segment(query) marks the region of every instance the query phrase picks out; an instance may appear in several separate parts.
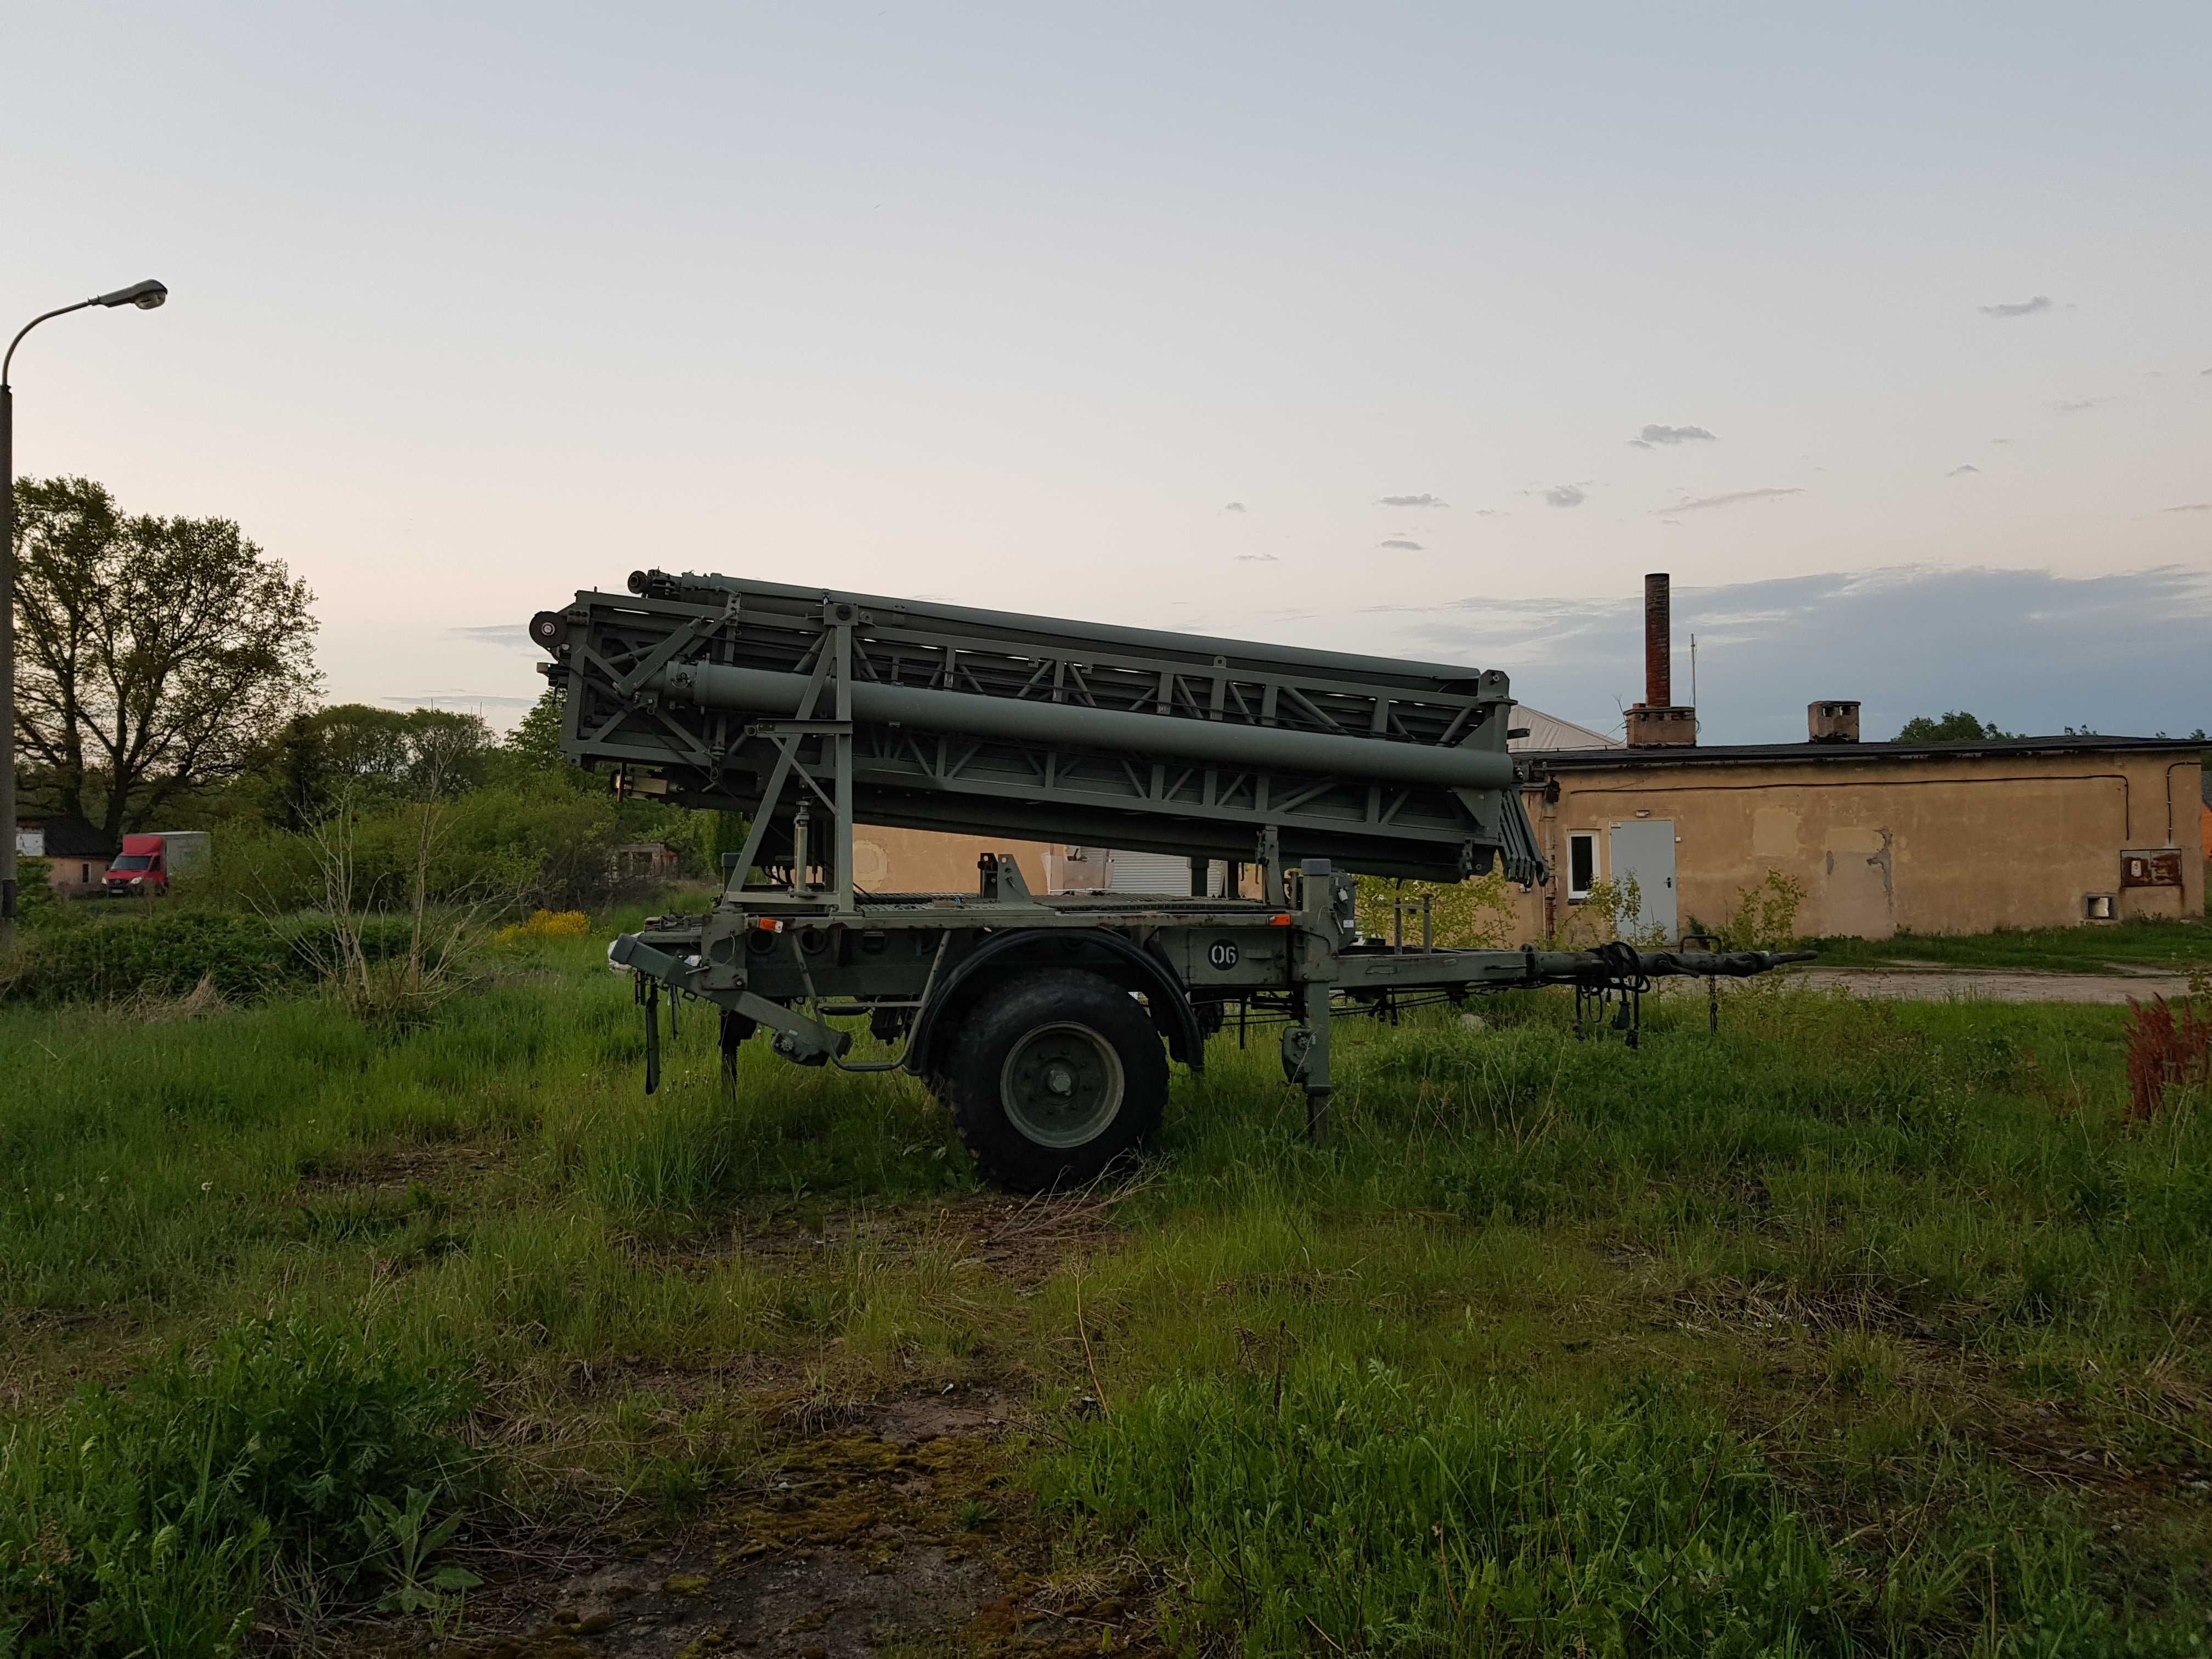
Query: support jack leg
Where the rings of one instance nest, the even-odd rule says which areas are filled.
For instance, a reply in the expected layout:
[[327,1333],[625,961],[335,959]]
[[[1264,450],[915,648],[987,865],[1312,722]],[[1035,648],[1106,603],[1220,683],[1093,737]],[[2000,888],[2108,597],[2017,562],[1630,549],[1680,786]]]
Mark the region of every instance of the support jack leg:
[[1327,1141],[1329,1129],[1329,1112],[1332,1082],[1330,1066],[1331,986],[1326,981],[1312,981],[1304,986],[1304,1021],[1310,1036],[1298,1079],[1304,1085],[1307,1103],[1307,1129],[1309,1140],[1316,1145]]

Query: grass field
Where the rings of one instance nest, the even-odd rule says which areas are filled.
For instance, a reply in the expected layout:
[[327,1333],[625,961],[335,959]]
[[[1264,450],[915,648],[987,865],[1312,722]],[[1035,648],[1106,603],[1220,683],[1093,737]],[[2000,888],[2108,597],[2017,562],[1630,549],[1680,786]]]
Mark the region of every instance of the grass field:
[[2161,969],[2185,973],[2196,967],[2212,966],[2212,920],[2199,918],[2169,921],[2130,922],[2123,925],[2009,930],[1975,935],[1918,935],[1905,933],[1879,940],[1836,937],[1809,941],[1825,967],[1883,966],[1900,960],[1971,969],[2051,970],[2074,973],[2112,973],[2129,968]]
[[2126,1117],[2120,1009],[1863,1003],[1772,988],[1734,998],[1714,1038],[1699,1006],[1656,1005],[1644,1048],[1573,1040],[1560,999],[1529,994],[1342,1039],[1334,1140],[1312,1147],[1271,1052],[1217,1040],[1204,1077],[1180,1077],[1157,1158],[1113,1190],[1023,1204],[979,1192],[941,1113],[910,1079],[798,1071],[749,1045],[734,1105],[720,1096],[706,1019],[686,1024],[659,1096],[641,1097],[638,1017],[590,939],[519,946],[424,1026],[364,1028],[309,996],[179,1017],[166,1004],[0,1010],[0,1654],[964,1652],[2067,1655],[2202,1652],[2212,1609],[2212,1373],[2202,1326],[2212,1290],[2212,1102],[2182,1095],[2148,1123]]

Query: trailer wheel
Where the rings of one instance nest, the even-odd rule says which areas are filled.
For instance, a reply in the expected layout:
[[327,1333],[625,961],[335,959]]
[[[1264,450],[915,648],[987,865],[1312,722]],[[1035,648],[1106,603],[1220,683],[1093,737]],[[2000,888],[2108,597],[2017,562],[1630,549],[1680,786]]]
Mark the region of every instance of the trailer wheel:
[[961,1137],[988,1180],[1015,1191],[1082,1185],[1099,1175],[1118,1155],[1149,1139],[1159,1122],[1167,1094],[1168,1067],[1160,1037],[1149,1016],[1126,991],[1091,972],[1058,970],[1011,982],[970,1011],[954,1036],[946,1091]]

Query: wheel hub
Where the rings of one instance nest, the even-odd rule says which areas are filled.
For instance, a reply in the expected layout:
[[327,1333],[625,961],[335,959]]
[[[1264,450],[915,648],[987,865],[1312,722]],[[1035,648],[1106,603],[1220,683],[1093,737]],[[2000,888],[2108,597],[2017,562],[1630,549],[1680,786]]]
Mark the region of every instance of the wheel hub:
[[1024,1137],[1041,1146],[1066,1148],[1085,1145],[1103,1133],[1120,1112],[1126,1085],[1121,1060],[1110,1042],[1089,1027],[1072,1023],[1057,1023],[1036,1028],[1018,1040],[1009,1053],[1001,1073],[1001,1102],[1010,1121]]

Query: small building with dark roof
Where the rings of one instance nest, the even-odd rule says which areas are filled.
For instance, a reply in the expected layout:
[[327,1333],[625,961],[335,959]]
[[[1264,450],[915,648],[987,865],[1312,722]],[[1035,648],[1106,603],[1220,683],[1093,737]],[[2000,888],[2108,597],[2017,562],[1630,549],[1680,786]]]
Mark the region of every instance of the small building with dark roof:
[[1522,900],[1526,936],[1555,935],[1598,883],[1635,881],[1643,926],[1672,938],[1698,927],[1720,927],[1771,871],[1802,886],[1797,933],[1883,938],[1899,932],[1957,933],[2204,915],[2206,866],[2202,741],[2092,736],[2008,738],[1965,743],[1856,742],[1856,704],[1813,704],[1806,743],[1707,746],[1680,737],[1610,749],[1523,750],[1525,802],[1554,878]]
[[18,818],[15,828],[18,857],[42,859],[48,863],[46,879],[50,888],[59,896],[77,896],[99,890],[101,879],[117,849],[106,842],[96,827],[82,818]]

